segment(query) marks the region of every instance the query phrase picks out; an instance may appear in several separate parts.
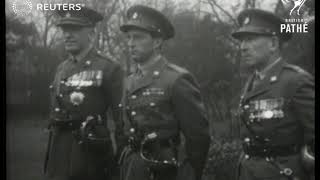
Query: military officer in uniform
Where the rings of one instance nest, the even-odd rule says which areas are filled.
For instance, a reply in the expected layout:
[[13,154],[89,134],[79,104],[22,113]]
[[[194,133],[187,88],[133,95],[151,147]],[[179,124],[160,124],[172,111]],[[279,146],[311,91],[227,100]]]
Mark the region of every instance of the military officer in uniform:
[[[174,37],[174,30],[173,26],[167,18],[158,11],[152,8],[140,5],[135,5],[127,10],[127,15],[128,21],[119,28],[126,34],[131,59],[137,64],[136,71],[129,76],[125,82],[126,87],[121,106],[124,110],[125,133],[128,137],[129,143],[123,150],[119,160],[120,166],[120,177],[123,180],[176,179],[195,179],[200,180],[205,163],[209,145],[209,139],[207,115],[204,104],[202,100],[198,84],[192,74],[185,69],[171,63],[162,55],[161,50],[164,41]],[[185,146],[181,148],[180,135],[181,131],[185,138]]]
[[[118,105],[121,99],[123,73],[120,64],[107,58],[100,53],[93,47],[95,34],[94,28],[96,23],[103,19],[102,15],[95,11],[84,6],[81,10],[56,11],[61,18],[56,25],[62,29],[64,38],[65,48],[70,56],[58,66],[56,72],[51,88],[51,99],[52,103],[51,107],[49,129],[50,135],[45,163],[45,174],[48,179],[61,180],[86,180],[90,179],[95,180],[106,180],[106,175],[110,175],[110,167],[115,167],[116,164],[107,126],[106,110],[110,109],[115,119],[119,118]],[[120,121],[116,121],[117,126],[121,125]]]
[[231,35],[241,41],[240,49],[241,51],[241,61],[248,70],[251,69],[253,73],[248,79],[244,89],[240,104],[240,118],[242,122],[241,136],[243,139],[243,147],[244,153],[240,159],[238,172],[239,172],[238,180],[258,180],[262,179],[283,180],[305,180],[313,167],[304,166],[306,162],[310,165],[314,160],[314,94],[314,78],[308,73],[299,67],[288,63],[281,55],[282,46],[291,38],[291,34],[280,33],[280,24],[286,22],[272,13],[256,9],[249,9],[241,12],[238,17],[240,28]]

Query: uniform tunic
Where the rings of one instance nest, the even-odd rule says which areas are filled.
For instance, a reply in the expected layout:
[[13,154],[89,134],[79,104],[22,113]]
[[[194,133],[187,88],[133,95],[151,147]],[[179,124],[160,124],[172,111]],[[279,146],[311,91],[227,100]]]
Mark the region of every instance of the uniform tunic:
[[[72,58],[67,59],[58,66],[54,80],[51,87],[51,101],[52,103],[50,116],[51,122],[60,121],[68,121],[71,126],[84,121],[88,118],[93,117],[98,117],[99,124],[96,128],[97,135],[103,137],[109,137],[109,133],[106,124],[106,110],[111,107],[118,128],[120,124],[117,120],[119,112],[117,107],[121,99],[122,84],[123,72],[119,64],[106,58],[95,51],[91,50],[82,58],[75,62]],[[94,179],[103,178],[103,174],[108,162],[112,162],[113,154],[111,145],[100,146],[95,150],[83,146],[75,136],[79,127],[71,129],[65,128],[60,128],[54,126],[50,128],[51,133],[46,160],[45,170],[48,177],[53,177],[62,176],[67,177],[71,176],[74,177],[92,178]]]
[[284,169],[293,171],[290,177],[299,177],[301,180],[306,179],[306,173],[303,168],[300,161],[300,149],[305,144],[312,144],[314,140],[314,80],[312,76],[297,66],[286,63],[283,59],[277,63],[266,73],[266,77],[254,88],[250,87],[253,81],[253,76],[250,77],[245,87],[240,106],[240,117],[242,121],[241,137],[243,138],[244,148],[254,149],[254,147],[261,147],[257,149],[267,152],[270,149],[280,151],[287,148],[286,152],[266,153],[268,155],[262,156],[258,156],[247,154],[243,154],[240,159],[239,173],[239,180],[245,180],[268,179],[289,179],[284,174]]
[[[205,162],[209,146],[209,139],[207,115],[204,104],[201,97],[199,87],[193,76],[186,70],[168,62],[164,57],[160,56],[159,60],[148,67],[147,72],[142,78],[136,78],[134,74],[128,77],[126,81],[127,92],[126,99],[126,114],[132,125],[146,134],[156,132],[160,139],[179,139],[181,131],[185,138],[185,146],[183,149],[185,153],[184,159],[179,160],[185,163],[179,168],[178,173],[179,179],[200,179]],[[123,160],[121,171],[122,180],[138,180],[149,179],[148,165],[141,158],[138,153],[132,153]],[[162,179],[175,179],[178,177],[164,173]],[[176,141],[178,146],[180,141]],[[127,133],[129,127],[126,127]]]

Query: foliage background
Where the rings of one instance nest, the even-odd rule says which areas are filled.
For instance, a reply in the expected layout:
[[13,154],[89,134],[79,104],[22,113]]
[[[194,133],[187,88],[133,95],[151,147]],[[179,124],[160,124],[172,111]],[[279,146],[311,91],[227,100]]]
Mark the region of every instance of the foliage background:
[[[239,94],[245,80],[246,74],[241,71],[238,47],[239,43],[230,37],[230,33],[237,28],[236,17],[241,10],[248,8],[259,8],[274,12],[285,18],[289,17],[288,8],[282,4],[280,0],[234,0],[230,1],[216,0],[191,0],[187,1],[173,0],[94,0],[90,1],[78,0],[77,3],[83,3],[97,10],[104,15],[104,20],[97,26],[98,38],[96,47],[106,55],[122,63],[123,67],[129,70],[133,64],[127,59],[127,48],[123,40],[123,35],[119,30],[119,26],[123,23],[126,10],[133,4],[144,4],[156,8],[165,14],[173,23],[176,30],[176,36],[167,42],[164,48],[164,53],[170,61],[186,68],[194,74],[198,81],[209,113],[210,127],[212,142],[205,171],[204,179],[224,180],[233,179],[237,160],[241,148],[239,140],[239,122],[237,118],[237,109],[239,98]],[[8,167],[8,179],[16,180],[25,179],[36,180],[41,178],[41,168],[45,150],[47,135],[44,130],[47,117],[49,100],[48,89],[57,65],[62,62],[66,54],[62,45],[61,31],[54,26],[57,17],[49,11],[35,11],[23,17],[14,14],[11,7],[14,0],[6,0],[6,50],[7,124],[8,156],[7,161]],[[294,37],[282,52],[289,62],[299,65],[314,75],[314,30],[309,33],[305,34],[294,34]],[[313,19],[314,15],[314,0],[308,0],[301,9],[302,15],[292,15],[298,18],[304,17]],[[74,2],[65,0],[32,0],[33,5],[39,2],[45,3]],[[31,171],[25,171],[24,167],[29,168]],[[26,174],[16,173],[23,170]],[[27,136],[28,141],[24,141]]]

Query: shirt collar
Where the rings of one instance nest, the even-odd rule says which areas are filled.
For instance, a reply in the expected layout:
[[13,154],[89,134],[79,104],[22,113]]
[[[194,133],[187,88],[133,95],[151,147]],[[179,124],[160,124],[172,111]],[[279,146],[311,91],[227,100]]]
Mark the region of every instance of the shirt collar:
[[261,80],[263,80],[266,76],[266,75],[272,68],[273,67],[283,58],[280,57],[273,62],[267,66],[259,72],[258,70],[255,70],[255,73],[257,77]]
[[152,69],[153,66],[161,59],[161,55],[160,54],[155,56],[154,56],[148,61],[144,64],[140,65],[142,64],[138,64],[137,67],[138,68],[140,69],[143,75],[146,75],[150,69]]
[[69,55],[71,60],[76,60],[74,61],[79,62],[83,60],[89,53],[93,48],[92,44],[91,46],[90,44],[89,47],[88,47],[82,51],[78,54],[73,56],[72,54]]

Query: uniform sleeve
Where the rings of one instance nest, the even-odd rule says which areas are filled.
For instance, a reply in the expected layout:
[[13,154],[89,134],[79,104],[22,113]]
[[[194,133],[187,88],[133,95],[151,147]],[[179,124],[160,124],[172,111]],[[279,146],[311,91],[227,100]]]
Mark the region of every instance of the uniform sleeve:
[[186,139],[185,144],[185,148],[187,159],[190,163],[195,172],[196,178],[198,180],[200,180],[202,175],[202,171],[204,167],[208,151],[210,140],[207,116],[204,104],[201,97],[200,92],[198,85],[193,77],[189,74],[185,74],[178,78],[175,82],[172,88],[172,94],[174,110],[175,115],[179,122],[179,125]]
[[61,70],[63,65],[61,63],[56,69],[56,70],[52,83],[50,85],[50,97],[49,114],[49,124],[54,117],[54,109],[57,107],[59,107],[58,104],[56,97],[58,89],[59,89],[60,78]]
[[112,114],[115,124],[116,127],[115,132],[117,143],[119,142],[119,137],[122,136],[122,132],[123,124],[122,120],[120,118],[121,112],[121,108],[119,108],[119,104],[121,101],[123,84],[124,72],[120,65],[119,63],[115,64],[111,71],[109,69],[109,73],[105,73],[105,78],[108,81],[104,83],[106,87],[107,94],[108,100],[111,100],[110,105]]
[[295,115],[298,119],[303,127],[304,139],[305,144],[313,144],[315,136],[314,134],[315,114],[315,106],[314,102],[315,102],[314,80],[312,76],[306,75],[302,75],[298,77],[296,81],[298,85],[292,99]]

